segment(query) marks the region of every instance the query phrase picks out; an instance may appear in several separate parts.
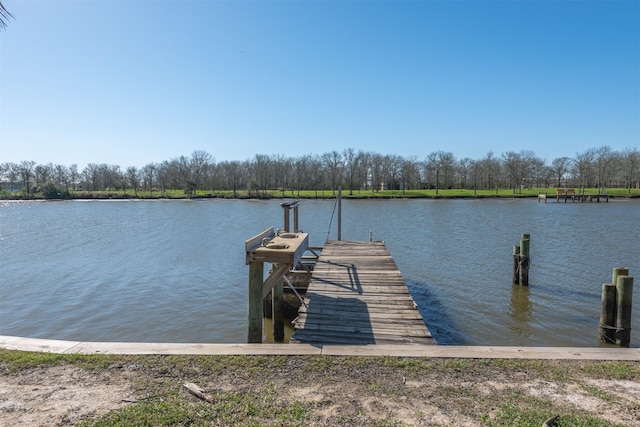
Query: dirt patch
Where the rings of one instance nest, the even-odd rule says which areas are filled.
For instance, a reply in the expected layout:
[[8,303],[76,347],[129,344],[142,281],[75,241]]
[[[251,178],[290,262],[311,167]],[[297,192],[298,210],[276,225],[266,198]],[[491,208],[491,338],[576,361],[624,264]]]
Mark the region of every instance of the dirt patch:
[[[218,393],[264,390],[266,385],[277,394],[281,402],[304,402],[312,404],[308,425],[430,425],[481,426],[490,423],[501,425],[496,419],[506,401],[517,402],[537,399],[550,405],[549,417],[559,414],[588,414],[612,425],[640,426],[640,383],[636,378],[620,380],[596,378],[585,375],[554,375],[547,369],[521,369],[480,362],[422,361],[416,368],[411,361],[406,367],[385,363],[384,359],[361,359],[355,362],[345,358],[314,357],[263,358],[268,366],[247,367],[227,359],[187,358],[187,362],[176,363],[174,357],[147,357],[101,369],[84,369],[73,364],[25,369],[20,371],[0,374],[0,426],[27,425],[31,426],[74,425],[82,420],[93,419],[112,411],[150,399],[160,399],[169,392],[176,394],[189,405],[208,405],[188,393],[181,385],[193,381],[209,393]],[[577,362],[551,362],[551,371],[581,373]]]
[[135,393],[131,386],[131,376],[124,371],[105,370],[98,372],[89,372],[74,366],[68,365],[34,369],[7,376],[0,376],[0,425],[5,426],[27,425],[32,426],[73,425],[83,419],[90,418],[119,408],[131,402]]

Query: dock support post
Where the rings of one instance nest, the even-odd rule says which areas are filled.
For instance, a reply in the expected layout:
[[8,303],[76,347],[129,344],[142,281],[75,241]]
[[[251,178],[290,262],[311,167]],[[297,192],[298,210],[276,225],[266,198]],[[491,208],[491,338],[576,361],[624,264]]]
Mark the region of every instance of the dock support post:
[[273,332],[273,336],[274,342],[284,342],[284,328],[283,305],[283,281],[281,278],[274,286],[272,290],[272,310]]
[[264,277],[264,262],[251,262],[249,265],[249,287],[248,292],[249,296],[248,307],[248,343],[262,343],[263,329],[263,303],[262,288]]

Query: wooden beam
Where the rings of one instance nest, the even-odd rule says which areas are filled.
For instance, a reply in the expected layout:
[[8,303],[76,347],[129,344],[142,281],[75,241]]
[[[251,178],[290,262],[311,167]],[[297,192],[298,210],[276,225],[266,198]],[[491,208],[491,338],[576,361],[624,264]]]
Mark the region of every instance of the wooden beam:
[[279,264],[276,269],[271,271],[269,275],[262,285],[262,297],[263,299],[268,295],[271,290],[276,284],[277,282],[282,280],[287,271],[291,270],[291,265],[287,264]]

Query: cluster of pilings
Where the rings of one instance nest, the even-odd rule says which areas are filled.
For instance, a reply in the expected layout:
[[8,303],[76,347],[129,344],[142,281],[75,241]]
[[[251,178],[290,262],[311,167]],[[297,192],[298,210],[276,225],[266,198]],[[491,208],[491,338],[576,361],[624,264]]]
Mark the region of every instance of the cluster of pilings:
[[515,245],[513,248],[513,276],[512,283],[515,285],[519,285],[528,286],[529,284],[530,247],[530,234],[522,234],[520,245]]
[[615,267],[612,274],[612,283],[604,283],[602,286],[602,306],[599,330],[599,336],[600,342],[608,344],[613,344],[626,347],[630,346],[631,317],[633,286],[633,277],[629,276],[629,268]]

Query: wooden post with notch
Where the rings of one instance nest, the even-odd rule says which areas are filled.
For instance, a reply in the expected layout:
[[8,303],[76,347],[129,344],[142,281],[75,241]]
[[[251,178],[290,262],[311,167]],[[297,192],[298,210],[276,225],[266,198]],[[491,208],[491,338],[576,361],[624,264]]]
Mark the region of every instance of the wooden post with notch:
[[530,249],[530,234],[522,234],[519,246],[514,246],[513,251],[513,258],[514,262],[513,271],[513,284],[528,286],[529,282]]

